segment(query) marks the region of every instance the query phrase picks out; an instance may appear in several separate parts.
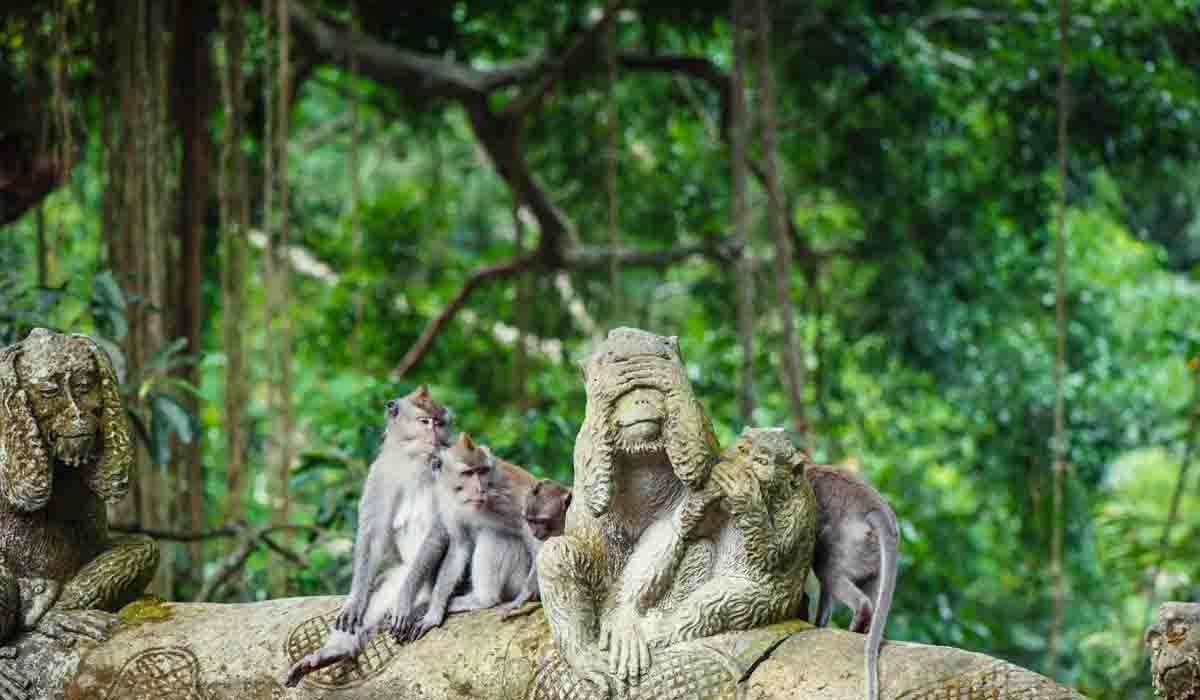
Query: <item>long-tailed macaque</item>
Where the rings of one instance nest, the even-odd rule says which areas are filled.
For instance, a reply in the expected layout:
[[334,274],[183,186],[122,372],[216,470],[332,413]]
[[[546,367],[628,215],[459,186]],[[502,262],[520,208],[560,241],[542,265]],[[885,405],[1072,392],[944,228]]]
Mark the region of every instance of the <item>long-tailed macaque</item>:
[[[866,632],[865,655],[868,700],[878,700],[878,662],[879,650],[897,579],[899,535],[896,517],[891,507],[873,487],[847,471],[826,466],[809,465],[805,472],[814,490],[817,504],[817,535],[812,568],[821,586],[816,623],[820,628],[828,624],[835,598],[853,610],[855,614],[849,629],[855,632]],[[801,613],[806,619],[808,612],[807,597]]]
[[524,510],[526,522],[534,536],[539,540],[543,541],[562,534],[564,530],[566,513],[572,499],[572,492],[570,488],[556,481],[549,479],[543,479],[536,482],[525,502]]
[[[448,445],[452,419],[447,409],[433,400],[424,384],[410,394],[386,403],[387,425],[381,450],[370,468],[360,500],[358,529],[356,534],[351,592],[335,620],[334,630],[322,648],[294,664],[284,684],[294,686],[308,673],[359,653],[369,635],[385,621],[405,618],[411,607],[429,596],[432,578],[427,571],[438,564],[420,561],[421,543],[427,539],[441,541],[432,485],[432,471],[440,459],[440,451]],[[399,559],[380,573],[385,561]]]
[[[529,590],[530,585],[536,586],[535,557],[541,543],[532,533],[526,522],[518,485],[511,470],[500,467],[491,452],[463,433],[455,444],[445,451],[439,467],[435,468],[435,493],[438,513],[446,539],[446,550],[424,615],[418,620],[414,612],[393,626],[393,633],[400,642],[415,641],[431,629],[441,625],[447,612],[462,612],[496,606],[506,602],[529,600],[537,592]],[[453,595],[469,568],[470,585],[466,593]],[[443,545],[431,537],[421,545],[426,551]],[[432,562],[435,556],[417,555],[420,562]]]

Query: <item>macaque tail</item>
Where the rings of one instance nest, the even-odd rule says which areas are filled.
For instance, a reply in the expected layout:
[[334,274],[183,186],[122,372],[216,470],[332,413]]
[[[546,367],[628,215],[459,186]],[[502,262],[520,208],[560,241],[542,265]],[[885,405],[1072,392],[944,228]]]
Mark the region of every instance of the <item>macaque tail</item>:
[[877,534],[881,561],[877,595],[865,645],[865,665],[867,688],[867,700],[879,700],[878,664],[879,652],[892,600],[897,577],[897,569],[898,537],[893,515],[872,509],[865,518]]

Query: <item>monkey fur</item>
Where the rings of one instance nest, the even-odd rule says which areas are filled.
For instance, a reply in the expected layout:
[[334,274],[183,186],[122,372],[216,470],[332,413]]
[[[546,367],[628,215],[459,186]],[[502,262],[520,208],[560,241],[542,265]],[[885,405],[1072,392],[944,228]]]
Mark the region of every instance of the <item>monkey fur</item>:
[[[435,509],[432,469],[450,440],[452,417],[448,409],[432,399],[427,386],[422,385],[408,395],[386,403],[386,429],[380,452],[371,465],[362,493],[355,544],[351,590],[336,619],[332,633],[322,648],[296,663],[289,671],[284,684],[293,688],[306,674],[360,653],[368,636],[387,621],[404,618],[413,605],[419,604],[429,597],[433,578],[427,572],[431,565],[419,557],[434,557],[433,568],[442,556],[436,545],[444,542]],[[435,544],[433,551],[423,551],[426,540]]]
[[[827,626],[835,598],[855,612],[850,631],[866,633],[865,660],[868,700],[877,700],[879,651],[897,580],[899,533],[895,513],[876,489],[850,472],[827,466],[809,465],[806,473],[815,493],[817,505],[817,538],[813,561],[813,571],[820,584],[820,595],[816,620],[817,627]],[[807,620],[808,604],[806,595],[801,614]]]
[[[447,612],[463,612],[506,604],[503,614],[508,615],[517,607],[537,595],[535,557],[541,545],[527,524],[521,491],[534,480],[523,470],[513,472],[514,464],[503,469],[490,451],[463,433],[455,444],[443,452],[443,458],[436,472],[434,491],[436,496],[437,510],[446,539],[446,549],[426,611],[419,619],[414,612],[395,626],[393,632],[399,642],[418,640],[430,629],[441,625]],[[453,595],[468,571],[470,582],[467,592]],[[432,561],[434,557],[424,557],[421,561]]]

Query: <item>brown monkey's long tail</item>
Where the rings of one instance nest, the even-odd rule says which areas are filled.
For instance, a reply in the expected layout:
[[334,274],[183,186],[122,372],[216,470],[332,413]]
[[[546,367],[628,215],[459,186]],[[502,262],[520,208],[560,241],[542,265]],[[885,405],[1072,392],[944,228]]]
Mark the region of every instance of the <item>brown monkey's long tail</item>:
[[894,514],[874,509],[865,517],[874,529],[879,539],[881,562],[876,604],[871,620],[865,645],[865,666],[867,686],[867,700],[878,700],[878,660],[882,637],[891,605],[897,577],[899,534]]

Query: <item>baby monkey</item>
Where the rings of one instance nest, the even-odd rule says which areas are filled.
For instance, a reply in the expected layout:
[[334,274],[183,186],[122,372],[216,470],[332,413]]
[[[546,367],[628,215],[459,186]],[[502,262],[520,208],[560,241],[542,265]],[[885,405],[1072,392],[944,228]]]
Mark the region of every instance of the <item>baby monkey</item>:
[[[552,534],[561,533],[567,498],[553,496],[555,487],[543,485],[523,469],[494,457],[488,448],[477,444],[464,432],[453,446],[444,451],[441,465],[435,471],[435,492],[439,517],[447,540],[446,549],[425,614],[418,621],[414,612],[393,626],[393,633],[400,642],[414,641],[442,623],[447,613],[470,611],[505,604],[503,614],[507,615],[537,594],[535,558],[541,544],[528,521],[530,514]],[[454,595],[465,574],[470,582],[465,593]]]
[[[851,608],[855,614],[849,629],[854,632],[866,632],[865,655],[868,700],[878,700],[878,662],[879,650],[897,579],[899,535],[896,517],[891,507],[873,487],[849,472],[827,466],[809,465],[805,472],[815,492],[817,507],[817,536],[813,561],[813,570],[820,584],[820,594],[816,623],[818,627],[827,626],[835,598]],[[807,620],[809,602],[805,596],[801,614]]]
[[385,621],[406,615],[410,606],[428,597],[432,576],[419,577],[428,565],[418,561],[424,540],[437,537],[438,522],[432,490],[432,467],[438,463],[440,451],[450,443],[451,417],[448,410],[433,400],[424,384],[410,394],[387,402],[385,436],[379,453],[371,466],[362,492],[355,543],[351,592],[335,620],[334,629],[322,648],[304,658],[291,668],[284,684],[291,688],[312,671],[359,654],[368,636]]

